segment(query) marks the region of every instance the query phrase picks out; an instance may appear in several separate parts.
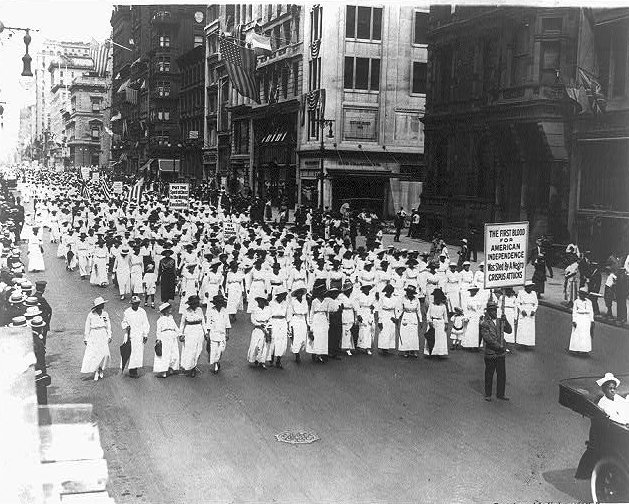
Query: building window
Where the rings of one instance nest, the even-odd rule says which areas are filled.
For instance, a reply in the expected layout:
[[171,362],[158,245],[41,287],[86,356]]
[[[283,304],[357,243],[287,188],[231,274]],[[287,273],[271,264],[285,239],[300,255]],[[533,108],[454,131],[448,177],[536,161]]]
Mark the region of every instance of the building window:
[[72,97],[71,100],[71,108],[72,112],[75,112],[76,110],[76,97]]
[[309,64],[310,73],[309,90],[319,89],[320,85],[321,77],[321,57],[310,61]]
[[346,6],[346,38],[355,38],[365,40],[381,40],[382,24],[382,8],[374,7],[366,7]]
[[164,56],[160,56],[158,59],[158,71],[161,72],[170,72],[170,57]]
[[542,85],[552,85],[556,82],[558,73],[560,68],[560,42],[542,42],[541,51],[541,62],[540,81]]
[[426,94],[427,72],[427,63],[423,62],[413,62],[412,69],[412,85],[411,92],[414,94]]
[[529,57],[529,29],[527,25],[520,25],[515,31],[514,35],[511,71],[511,86],[520,86],[525,84],[527,77],[527,72]]
[[363,58],[345,57],[344,82],[344,89],[368,90],[375,91],[379,90],[380,70],[380,59],[375,59]]
[[160,35],[159,38],[159,46],[162,47],[170,47],[170,36],[168,35]]
[[195,48],[201,46],[203,46],[204,42],[204,37],[201,35],[195,35],[194,38],[194,43],[193,47]]
[[414,15],[413,44],[428,44],[427,37],[429,12],[414,11]]
[[560,17],[549,17],[547,18],[542,18],[542,32],[546,33],[549,32],[561,32],[562,30],[563,19]]
[[[91,98],[91,102],[92,112],[100,112],[101,108],[101,99],[99,98]],[[76,106],[76,98],[72,98],[72,109],[74,110]]]
[[614,29],[612,36],[611,68],[612,72],[612,97],[625,97],[627,61],[627,32],[623,27],[618,27]]
[[249,120],[240,120],[238,121],[234,121],[234,146],[236,154],[247,154],[249,151]]
[[171,89],[170,84],[169,82],[163,81],[159,81],[157,85],[157,91],[159,96],[162,97],[166,97],[170,96]]
[[95,125],[91,127],[91,138],[94,139],[99,139],[100,137],[100,127]]
[[311,38],[310,42],[320,39],[322,31],[322,8],[320,5],[314,7],[311,11],[310,15],[311,27]]
[[289,79],[289,70],[287,66],[286,66],[282,68],[281,76],[282,82],[282,95],[284,99],[286,99],[288,95]]

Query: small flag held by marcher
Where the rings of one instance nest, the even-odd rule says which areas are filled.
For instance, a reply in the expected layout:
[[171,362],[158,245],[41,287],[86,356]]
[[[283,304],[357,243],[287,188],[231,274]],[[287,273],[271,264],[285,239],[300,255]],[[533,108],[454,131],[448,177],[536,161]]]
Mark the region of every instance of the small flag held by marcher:
[[110,201],[112,198],[112,192],[109,186],[105,180],[101,179],[100,184],[103,196],[106,200],[106,201]]
[[128,203],[135,203],[137,206],[140,203],[143,191],[144,183],[144,178],[142,177],[137,181],[131,189],[128,196]]

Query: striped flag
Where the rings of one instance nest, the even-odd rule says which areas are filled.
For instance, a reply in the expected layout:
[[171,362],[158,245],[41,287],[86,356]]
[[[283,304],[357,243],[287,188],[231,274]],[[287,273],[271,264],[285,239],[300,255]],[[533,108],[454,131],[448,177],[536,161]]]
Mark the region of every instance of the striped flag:
[[90,50],[90,56],[94,63],[94,71],[100,76],[104,76],[107,70],[107,65],[109,57],[110,46],[109,41],[106,41],[102,44],[100,44],[93,39]]
[[105,180],[101,179],[100,182],[101,190],[103,195],[106,200],[106,201],[110,201],[112,198],[112,192],[109,186],[106,182]]
[[91,202],[91,194],[90,190],[86,181],[82,179],[80,179],[80,184],[81,186],[80,191],[81,197]]
[[234,43],[229,41],[224,37],[220,37],[220,49],[221,59],[224,61],[227,72],[232,84],[241,95],[248,97],[260,104],[259,89],[254,74],[256,67],[256,57],[253,50]]
[[128,203],[135,203],[137,206],[140,203],[143,191],[144,185],[144,178],[142,177],[137,181],[131,189],[128,195]]

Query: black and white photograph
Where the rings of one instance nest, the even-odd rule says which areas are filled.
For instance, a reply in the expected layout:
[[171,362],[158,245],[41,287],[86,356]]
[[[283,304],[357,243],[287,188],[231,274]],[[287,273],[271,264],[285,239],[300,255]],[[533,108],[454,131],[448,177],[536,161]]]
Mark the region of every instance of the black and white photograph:
[[476,504],[629,502],[629,3],[613,0],[588,4],[557,0],[435,2],[203,3],[97,0],[1,0],[0,5],[0,429],[0,503],[15,504]]

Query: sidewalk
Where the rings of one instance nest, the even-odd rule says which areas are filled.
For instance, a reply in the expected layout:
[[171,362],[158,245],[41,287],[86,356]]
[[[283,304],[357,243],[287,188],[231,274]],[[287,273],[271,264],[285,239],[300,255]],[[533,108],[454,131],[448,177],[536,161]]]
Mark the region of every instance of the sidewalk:
[[[560,310],[570,314],[573,311],[564,303],[563,286],[563,270],[560,268],[553,268],[553,278],[549,278],[545,284],[545,291],[542,298],[538,300],[540,305]],[[405,228],[399,242],[394,242],[394,234],[383,234],[383,244],[388,246],[393,245],[400,249],[417,250],[421,252],[429,252],[431,247],[430,243],[420,239],[408,238],[405,234],[409,231]],[[596,321],[608,325],[618,327],[627,327],[627,324],[622,325],[615,320],[608,319],[601,316],[596,316]],[[448,249],[450,256],[454,261],[458,260],[457,252],[461,246],[447,244]],[[484,252],[478,252],[477,256],[478,262],[472,262],[471,270],[476,271],[480,262],[484,261]],[[533,267],[527,264],[527,279],[531,279],[533,274]],[[602,297],[599,301],[599,307],[602,313],[606,311]],[[364,245],[365,239],[362,235],[357,238],[357,245]],[[602,283],[604,286],[605,278],[604,276]]]

